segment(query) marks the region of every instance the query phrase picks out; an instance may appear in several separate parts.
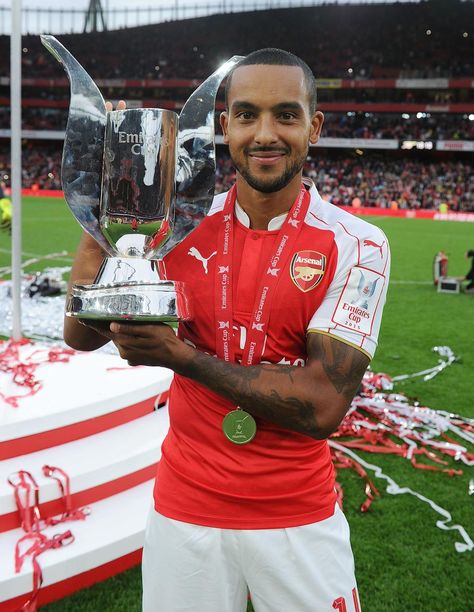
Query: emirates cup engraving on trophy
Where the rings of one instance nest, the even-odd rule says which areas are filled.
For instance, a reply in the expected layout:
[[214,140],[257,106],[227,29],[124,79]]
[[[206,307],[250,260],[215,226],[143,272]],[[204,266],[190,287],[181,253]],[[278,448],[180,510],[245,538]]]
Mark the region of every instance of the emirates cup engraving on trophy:
[[42,43],[66,70],[71,86],[71,98],[63,152],[61,175],[65,199],[78,222],[99,244],[107,254],[93,284],[74,284],[66,305],[66,315],[86,319],[154,321],[176,321],[192,319],[192,297],[183,282],[160,279],[158,262],[197,227],[209,210],[213,198],[215,178],[214,111],[216,95],[221,82],[240,58],[236,55],[220,67],[189,98],[179,115],[173,111],[153,108],[137,108],[107,112],[104,101],[95,83],[73,56],[53,36],[41,36]]

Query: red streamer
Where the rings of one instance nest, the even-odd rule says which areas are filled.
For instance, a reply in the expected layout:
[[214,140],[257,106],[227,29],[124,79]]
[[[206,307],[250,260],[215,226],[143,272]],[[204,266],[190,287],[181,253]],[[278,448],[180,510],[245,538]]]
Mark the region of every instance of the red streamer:
[[[39,500],[39,487],[31,473],[21,470],[8,478],[8,482],[14,489],[14,498],[22,520],[22,527],[25,533],[17,542],[15,548],[15,569],[16,573],[20,572],[26,559],[30,557],[33,569],[33,588],[30,599],[19,609],[24,612],[35,612],[37,608],[37,599],[43,580],[41,567],[38,561],[38,557],[47,550],[55,549],[70,544],[74,541],[74,537],[70,529],[62,533],[56,533],[51,537],[42,532],[45,527],[54,526],[67,521],[84,520],[89,513],[88,508],[78,509],[73,509],[70,489],[70,479],[66,472],[60,468],[46,465],[41,469],[45,477],[53,478],[58,484],[65,509],[59,518],[51,517],[42,519],[40,515]],[[26,543],[26,549],[21,551]]]
[[[423,416],[436,413],[427,408],[410,405],[406,397],[399,394],[386,394],[394,388],[388,375],[366,372],[357,396],[354,399],[350,410],[332,437],[342,446],[371,453],[396,455],[406,458],[414,468],[428,471],[445,473],[452,477],[462,475],[463,470],[444,467],[449,464],[443,457],[458,457],[462,451],[436,444],[436,451],[429,445],[434,437],[462,449],[463,445],[458,441],[449,437],[442,431],[435,431],[432,422],[428,427]],[[338,450],[331,448],[333,462],[336,469],[352,469],[364,480],[366,498],[360,507],[360,512],[366,512],[379,493],[359,463]],[[449,423],[466,432],[473,432],[473,426],[462,418],[450,415]],[[344,495],[341,483],[336,483],[338,501],[342,507]],[[464,449],[462,453],[466,461],[472,461],[474,454]],[[421,457],[432,463],[420,462]],[[404,410],[405,406],[412,410]]]
[[42,383],[36,376],[36,371],[41,364],[46,363],[67,362],[75,352],[74,350],[60,347],[53,347],[49,349],[39,349],[31,353],[27,359],[20,357],[20,349],[26,345],[34,345],[30,340],[24,338],[18,341],[11,340],[5,341],[0,341],[0,371],[11,375],[13,383],[19,387],[25,388],[26,392],[22,394],[14,395],[6,395],[0,391],[0,396],[6,403],[15,408],[19,407],[19,400],[36,394],[42,387]]

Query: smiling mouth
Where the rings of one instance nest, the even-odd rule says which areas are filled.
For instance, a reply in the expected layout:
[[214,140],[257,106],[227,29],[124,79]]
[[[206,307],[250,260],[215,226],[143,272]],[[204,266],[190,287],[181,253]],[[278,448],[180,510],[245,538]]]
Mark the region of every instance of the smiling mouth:
[[251,151],[248,155],[254,160],[261,164],[266,165],[270,165],[279,161],[286,155],[286,151],[276,150],[268,150],[266,151]]

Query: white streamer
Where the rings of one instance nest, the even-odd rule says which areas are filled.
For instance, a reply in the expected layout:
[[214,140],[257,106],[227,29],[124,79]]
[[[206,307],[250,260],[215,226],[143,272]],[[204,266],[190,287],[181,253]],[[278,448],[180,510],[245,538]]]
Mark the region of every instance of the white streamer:
[[436,376],[441,371],[452,364],[457,359],[450,347],[446,346],[435,346],[432,350],[440,355],[440,357],[445,358],[445,360],[440,359],[437,365],[419,372],[408,374],[400,375],[392,378],[392,382],[397,382],[408,379],[423,376],[423,380],[426,381],[430,380]]
[[441,507],[432,500],[417,492],[407,487],[401,487],[390,477],[383,473],[381,468],[365,461],[353,451],[338,443],[331,439],[328,442],[330,446],[350,456],[361,465],[367,469],[373,471],[376,477],[386,480],[389,484],[386,488],[387,493],[394,495],[403,494],[409,494],[430,505],[433,510],[445,518],[441,520],[436,521],[436,526],[442,530],[457,530],[465,542],[454,542],[455,550],[460,553],[473,550],[474,548],[474,543],[466,531],[463,526],[457,524],[449,526],[447,523],[452,522],[452,516],[447,510]]

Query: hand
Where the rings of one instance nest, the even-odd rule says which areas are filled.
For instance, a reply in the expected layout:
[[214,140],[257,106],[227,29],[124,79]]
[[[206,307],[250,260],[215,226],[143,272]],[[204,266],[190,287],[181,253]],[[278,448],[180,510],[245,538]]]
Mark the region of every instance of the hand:
[[133,366],[139,365],[160,366],[169,368],[180,373],[185,369],[186,364],[193,356],[194,350],[179,339],[171,327],[166,324],[156,323],[151,324],[111,322],[107,336],[117,346],[120,356]]
[[110,339],[110,320],[91,319],[87,318],[88,319],[84,319],[76,318],[77,322],[93,330],[99,334],[109,339]]

